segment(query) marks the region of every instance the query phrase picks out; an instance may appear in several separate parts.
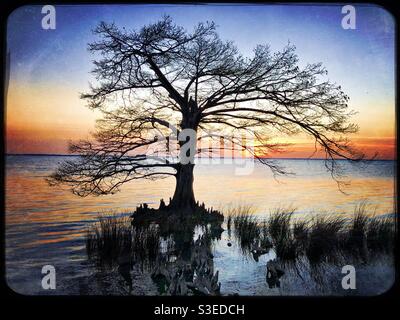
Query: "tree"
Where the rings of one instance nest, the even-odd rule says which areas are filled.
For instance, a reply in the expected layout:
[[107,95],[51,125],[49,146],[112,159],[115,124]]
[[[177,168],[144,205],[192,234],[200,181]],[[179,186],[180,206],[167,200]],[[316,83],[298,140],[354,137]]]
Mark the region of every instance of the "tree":
[[[285,173],[284,169],[264,155],[283,146],[267,142],[268,135],[279,133],[293,135],[302,132],[312,137],[316,145],[325,153],[326,167],[337,181],[340,175],[336,159],[359,160],[363,156],[352,148],[346,135],[357,131],[357,125],[348,122],[352,112],[348,107],[348,97],[339,86],[324,79],[327,73],[320,63],[299,67],[295,47],[289,44],[281,52],[271,53],[268,45],[257,45],[251,58],[244,58],[232,42],[224,42],[219,37],[214,23],[199,23],[191,33],[174,24],[169,16],[158,22],[145,26],[139,31],[120,30],[113,24],[100,23],[94,32],[98,35],[100,40],[89,45],[89,50],[102,58],[94,62],[94,73],[99,83],[81,96],[88,101],[89,107],[101,111],[104,117],[98,121],[94,141],[81,141],[70,144],[70,151],[81,156],[78,161],[65,161],[49,179],[52,184],[64,183],[70,186],[73,192],[81,196],[109,194],[117,191],[122,184],[132,180],[145,178],[152,179],[174,176],[176,180],[176,188],[169,207],[188,210],[196,205],[193,189],[193,160],[183,164],[181,156],[189,156],[191,160],[200,152],[195,143],[193,148],[183,149],[188,139],[177,140],[178,157],[170,150],[171,131],[178,136],[186,129],[194,131],[196,142],[204,137],[197,136],[198,131],[213,132],[226,128],[237,131],[252,132],[257,142],[257,151],[252,153],[257,160],[270,167],[274,173]],[[230,139],[235,147],[251,150],[241,140]]]

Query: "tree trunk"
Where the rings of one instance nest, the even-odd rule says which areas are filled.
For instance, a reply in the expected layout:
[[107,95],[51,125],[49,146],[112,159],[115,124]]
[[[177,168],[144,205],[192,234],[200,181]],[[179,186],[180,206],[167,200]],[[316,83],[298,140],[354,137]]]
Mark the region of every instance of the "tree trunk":
[[187,110],[183,115],[181,126],[182,130],[179,135],[179,144],[180,148],[179,153],[179,164],[177,168],[176,179],[176,186],[174,194],[170,204],[171,208],[175,209],[179,212],[188,214],[193,213],[196,206],[196,203],[193,189],[194,175],[193,171],[194,169],[194,158],[196,154],[197,146],[197,119],[193,111],[197,110],[197,106],[191,97],[188,103]]
[[194,165],[189,163],[184,165],[182,163],[178,168],[176,176],[176,186],[174,194],[169,207],[179,210],[189,211],[188,213],[194,209],[196,204],[194,194],[193,187],[194,177],[193,173]]

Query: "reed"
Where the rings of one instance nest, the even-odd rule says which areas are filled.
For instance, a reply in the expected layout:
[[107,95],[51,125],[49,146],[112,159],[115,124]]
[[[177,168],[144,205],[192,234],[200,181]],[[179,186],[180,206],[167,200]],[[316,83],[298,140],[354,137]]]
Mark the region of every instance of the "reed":
[[159,231],[157,226],[151,225],[144,227],[132,227],[130,217],[112,214],[104,214],[99,216],[97,221],[92,226],[88,228],[86,235],[86,248],[89,257],[96,260],[100,264],[104,266],[111,266],[119,261],[121,257],[143,261],[154,261],[159,251],[160,241]]
[[118,257],[131,251],[132,247],[132,229],[129,218],[125,216],[120,216],[113,214],[103,214],[98,217],[97,222],[87,229],[86,238],[86,248],[89,257],[94,257],[102,263],[112,264]]
[[278,208],[272,213],[266,223],[268,232],[275,250],[277,256],[280,260],[284,262],[288,262],[296,260],[298,253],[296,249],[296,243],[293,237],[291,226],[291,218],[296,209],[286,209]]

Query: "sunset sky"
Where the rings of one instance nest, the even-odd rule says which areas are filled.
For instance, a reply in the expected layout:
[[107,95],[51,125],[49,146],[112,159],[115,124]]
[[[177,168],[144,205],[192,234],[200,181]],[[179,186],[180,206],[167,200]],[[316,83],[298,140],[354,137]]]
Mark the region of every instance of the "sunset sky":
[[[395,136],[395,108],[394,23],[392,15],[377,6],[356,5],[356,30],[344,30],[341,26],[341,6],[273,6],[209,5],[187,6],[178,5],[74,6],[61,5],[56,7],[56,30],[45,30],[41,29],[41,6],[24,6],[13,12],[8,19],[7,38],[11,61],[6,113],[7,153],[38,153],[67,154],[67,141],[88,137],[99,114],[85,107],[85,102],[79,98],[80,93],[88,91],[89,82],[95,82],[91,74],[93,56],[87,51],[87,44],[95,40],[92,31],[100,21],[115,22],[117,26],[133,29],[158,20],[165,14],[170,15],[177,24],[191,30],[197,22],[214,20],[218,26],[217,30],[223,40],[233,40],[244,55],[250,56],[256,44],[270,44],[272,51],[281,50],[289,41],[296,46],[301,66],[307,63],[322,62],[328,71],[329,80],[341,85],[345,93],[350,96],[350,107],[359,113],[352,120],[360,126],[360,132],[352,138],[355,144],[369,155],[378,152],[379,158],[390,159],[394,158]],[[313,142],[303,137],[279,137],[280,140],[294,144],[287,153],[279,154],[280,157],[308,157],[313,151]]]

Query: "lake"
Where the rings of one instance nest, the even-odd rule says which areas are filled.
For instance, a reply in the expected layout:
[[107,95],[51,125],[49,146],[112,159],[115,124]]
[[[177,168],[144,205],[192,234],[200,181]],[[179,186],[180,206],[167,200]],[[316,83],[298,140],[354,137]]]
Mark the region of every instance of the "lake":
[[[174,180],[170,178],[156,181],[135,181],[124,185],[120,193],[105,196],[81,198],[61,187],[49,187],[45,179],[56,168],[57,164],[70,157],[62,156],[42,156],[8,155],[6,160],[6,277],[8,285],[15,291],[22,294],[122,294],[126,293],[114,280],[112,272],[100,274],[88,260],[85,247],[85,232],[89,225],[98,218],[99,213],[114,212],[129,214],[138,204],[147,203],[152,207],[157,207],[161,198],[168,199],[174,191]],[[238,175],[238,165],[222,163],[222,158],[218,163],[208,164],[199,163],[195,168],[195,196],[209,207],[221,209],[240,204],[253,205],[256,216],[261,219],[279,207],[293,207],[297,209],[295,215],[299,218],[314,214],[326,214],[335,213],[351,216],[356,205],[364,201],[368,202],[371,215],[394,215],[395,161],[369,161],[361,166],[342,162],[349,184],[341,191],[326,169],[322,160],[281,159],[276,161],[294,174],[274,178],[268,168],[258,163],[245,175]],[[273,253],[262,256],[258,262],[250,260],[238,253],[240,249],[235,245],[228,247],[226,243],[232,240],[225,231],[219,240],[213,244],[214,268],[220,270],[221,294],[269,294],[264,278],[265,263]],[[55,265],[57,273],[57,289],[53,291],[42,290],[42,265]],[[154,286],[145,274],[138,269],[134,276],[135,288],[133,294],[156,294]]]

